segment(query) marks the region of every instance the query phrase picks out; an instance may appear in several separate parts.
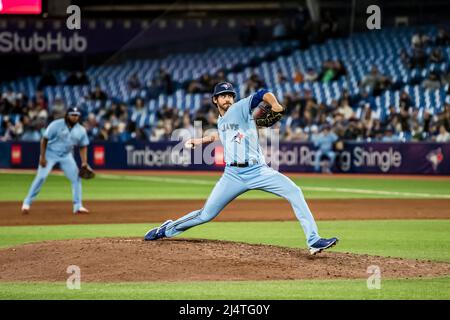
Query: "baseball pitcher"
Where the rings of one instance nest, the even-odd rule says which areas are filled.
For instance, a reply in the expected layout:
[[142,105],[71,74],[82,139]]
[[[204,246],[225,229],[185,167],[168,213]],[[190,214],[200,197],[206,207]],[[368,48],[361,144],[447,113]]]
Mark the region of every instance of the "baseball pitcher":
[[[50,123],[45,132],[41,142],[41,149],[37,174],[23,203],[22,208],[22,214],[28,214],[32,203],[40,191],[44,182],[54,166],[59,163],[59,164],[65,175],[70,181],[72,186],[73,208],[73,213],[88,213],[88,210],[82,206],[82,193],[81,178],[85,177],[92,178],[93,176],[87,162],[87,147],[89,143],[88,137],[85,129],[79,122],[81,113],[77,107],[67,109],[65,118],[56,120]],[[81,159],[81,165],[82,169],[79,171],[73,155],[73,147],[78,145]],[[86,172],[80,175],[81,171]]]
[[197,139],[191,139],[184,143],[186,147],[194,148],[203,144],[220,140],[224,148],[224,154],[226,165],[224,173],[213,189],[203,208],[192,212],[175,221],[169,220],[165,222],[159,227],[149,230],[144,237],[145,240],[155,240],[166,237],[173,237],[192,227],[208,222],[217,216],[227,204],[244,192],[255,189],[266,191],[287,199],[290,203],[304,231],[309,251],[313,255],[333,246],[338,242],[337,238],[324,239],[319,236],[318,229],[314,219],[299,187],[287,177],[267,165],[258,140],[257,126],[253,117],[254,110],[262,103],[271,106],[271,112],[275,114],[282,113],[284,109],[272,93],[264,89],[258,91],[245,99],[235,102],[236,93],[231,83],[223,82],[215,86],[212,100],[219,112],[218,127],[218,133]]

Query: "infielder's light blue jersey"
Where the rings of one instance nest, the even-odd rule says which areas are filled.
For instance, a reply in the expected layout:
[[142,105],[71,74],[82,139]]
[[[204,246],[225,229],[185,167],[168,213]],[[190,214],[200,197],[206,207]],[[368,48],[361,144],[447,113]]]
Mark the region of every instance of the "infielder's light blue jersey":
[[85,128],[78,123],[69,129],[64,118],[52,121],[45,131],[44,136],[48,141],[46,152],[46,157],[47,163],[45,167],[39,165],[37,174],[24,201],[24,205],[30,206],[39,193],[47,177],[55,165],[58,164],[66,176],[71,182],[72,186],[73,204],[73,212],[77,212],[82,206],[82,189],[80,176],[78,176],[79,170],[72,153],[74,145],[82,147],[89,145],[88,137]]
[[48,141],[47,147],[47,151],[57,154],[58,156],[62,156],[72,152],[74,146],[83,147],[89,145],[89,140],[87,134],[86,129],[78,123],[70,129],[67,125],[64,118],[63,119],[59,119],[52,122],[50,124],[45,131],[44,136]]
[[248,162],[254,164],[265,164],[265,159],[259,144],[257,128],[251,114],[253,108],[257,106],[262,100],[262,95],[267,90],[261,91],[254,94],[237,102],[230,106],[224,116],[219,116],[218,123],[218,131],[221,142],[224,147],[224,159],[227,164],[236,163],[243,163]]

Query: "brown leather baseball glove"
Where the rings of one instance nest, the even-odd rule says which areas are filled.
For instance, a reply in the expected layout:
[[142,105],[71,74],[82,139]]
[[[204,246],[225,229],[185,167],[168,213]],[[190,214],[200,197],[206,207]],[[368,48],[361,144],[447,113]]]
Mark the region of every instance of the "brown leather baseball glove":
[[80,168],[79,173],[79,177],[83,179],[92,179],[95,177],[95,173],[92,168],[88,165]]

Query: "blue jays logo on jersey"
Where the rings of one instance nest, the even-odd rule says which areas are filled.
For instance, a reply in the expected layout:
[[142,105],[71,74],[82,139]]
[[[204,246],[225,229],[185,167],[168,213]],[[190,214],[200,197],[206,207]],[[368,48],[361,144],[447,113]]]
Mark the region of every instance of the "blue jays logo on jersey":
[[242,140],[245,136],[245,135],[239,132],[237,132],[235,136],[234,136],[232,141],[235,142],[239,143],[239,145],[242,141]]

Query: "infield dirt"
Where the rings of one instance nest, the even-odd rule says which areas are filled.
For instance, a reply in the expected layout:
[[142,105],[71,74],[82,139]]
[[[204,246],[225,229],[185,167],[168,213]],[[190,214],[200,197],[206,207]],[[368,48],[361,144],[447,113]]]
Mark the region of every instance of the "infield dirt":
[[383,279],[393,278],[450,276],[450,264],[443,263],[330,252],[322,253],[313,257],[304,249],[295,249],[273,246],[209,240],[181,239],[167,239],[149,242],[136,238],[103,238],[95,239],[52,241],[22,245],[0,250],[0,281],[54,281],[65,282],[68,277],[67,266],[74,265],[80,266],[82,282],[123,282],[146,281],[194,281],[217,280],[279,280],[302,279],[368,279],[367,268],[372,265],[379,266]]
[[[37,201],[33,204],[30,214],[22,215],[20,211],[21,202],[0,202],[0,225],[6,226],[17,225],[50,225],[104,223],[143,223],[160,222],[170,219],[176,219],[191,211],[199,209],[203,207],[205,200],[122,200],[118,201],[85,201],[85,205],[92,213],[85,215],[75,215],[71,213],[72,205],[70,201]],[[382,199],[314,200],[307,201],[316,220],[354,220],[377,219],[450,219],[450,200],[442,199]],[[216,217],[215,221],[274,221],[297,220],[289,203],[281,198],[271,200],[237,200],[232,202]]]

